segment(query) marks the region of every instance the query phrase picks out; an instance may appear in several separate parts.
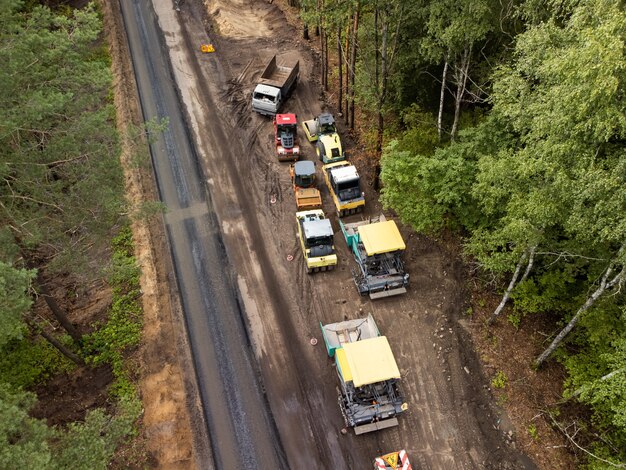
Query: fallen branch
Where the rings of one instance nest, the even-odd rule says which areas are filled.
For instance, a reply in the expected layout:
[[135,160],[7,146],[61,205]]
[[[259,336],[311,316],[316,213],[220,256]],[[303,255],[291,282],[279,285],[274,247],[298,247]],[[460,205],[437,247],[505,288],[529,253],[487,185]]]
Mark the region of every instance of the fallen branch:
[[[554,418],[551,413],[548,413],[553,423],[567,438],[573,445],[582,451],[595,459],[607,464],[613,467],[618,468],[626,468],[626,464],[615,463],[600,457],[594,454],[577,443],[573,438],[578,431],[577,429],[573,437],[568,433],[566,429],[561,426]],[[571,424],[575,425],[575,421]]]

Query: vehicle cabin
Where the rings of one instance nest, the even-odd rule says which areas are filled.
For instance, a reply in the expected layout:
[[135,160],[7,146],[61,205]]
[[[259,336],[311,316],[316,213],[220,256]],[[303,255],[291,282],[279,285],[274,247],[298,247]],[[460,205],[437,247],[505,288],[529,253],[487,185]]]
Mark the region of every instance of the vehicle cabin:
[[314,185],[316,177],[315,174],[315,166],[313,162],[308,160],[304,160],[295,163],[292,168],[292,179],[293,183],[296,187],[303,188],[308,188]]
[[337,255],[335,254],[334,239],[334,233],[330,221],[324,215],[323,210],[317,209],[315,210],[303,211],[295,213],[298,225],[298,235],[301,243],[301,247],[308,273],[331,270],[337,265]]

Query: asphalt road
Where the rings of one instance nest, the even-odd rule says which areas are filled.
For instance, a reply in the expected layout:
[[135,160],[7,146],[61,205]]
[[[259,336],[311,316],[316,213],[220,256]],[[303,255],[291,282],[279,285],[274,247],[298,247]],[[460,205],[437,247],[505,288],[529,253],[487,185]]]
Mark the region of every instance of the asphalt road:
[[243,314],[234,284],[233,270],[228,262],[220,230],[193,143],[185,122],[163,39],[150,0],[125,0],[120,2],[145,120],[169,118],[169,126],[150,147],[154,169],[161,199],[168,208],[165,222],[191,348],[214,461],[205,463],[204,468],[288,469],[276,428],[258,378],[258,368],[253,358],[243,322]]

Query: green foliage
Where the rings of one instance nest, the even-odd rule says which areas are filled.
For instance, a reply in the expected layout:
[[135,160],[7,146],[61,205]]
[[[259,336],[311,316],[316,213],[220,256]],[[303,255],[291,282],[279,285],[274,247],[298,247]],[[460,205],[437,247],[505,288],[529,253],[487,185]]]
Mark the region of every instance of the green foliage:
[[22,269],[16,269],[12,266],[0,260],[0,349],[9,341],[16,338],[21,338],[24,328],[22,317],[29,309],[32,302],[28,292],[31,280],[35,276],[35,272]]
[[83,423],[72,423],[66,431],[47,427],[44,422],[30,418],[28,414],[35,396],[21,391],[20,386],[31,386],[53,374],[71,367],[70,363],[41,338],[33,343],[19,338],[20,326],[14,321],[31,307],[27,291],[33,273],[13,268],[12,262],[44,246],[48,272],[61,269],[83,278],[100,274],[87,255],[102,247],[110,232],[126,212],[114,109],[112,105],[110,61],[105,44],[99,41],[103,24],[92,4],[78,11],[66,6],[54,12],[34,2],[8,1],[0,2],[0,124],[0,321],[2,353],[0,357],[0,469],[107,469],[115,449],[125,437],[131,435],[141,408],[123,363],[123,353],[138,341],[141,325],[137,266],[129,258],[132,254],[131,240],[126,232],[119,239],[111,273],[115,300],[110,319],[93,337],[103,358],[97,355],[94,362],[110,361],[117,376],[118,413],[109,417],[102,409],[90,412]]
[[580,304],[579,297],[575,294],[585,287],[582,282],[578,282],[571,272],[571,266],[564,266],[563,269],[556,269],[545,271],[526,281],[517,285],[511,296],[514,301],[514,307],[517,312],[532,313],[555,312],[562,314],[570,311]]
[[5,384],[0,384],[0,467],[7,470],[28,468],[36,470],[75,469],[79,470],[106,469],[118,445],[126,438],[134,434],[134,424],[141,412],[141,403],[136,399],[124,399],[119,402],[114,416],[110,416],[100,409],[90,412],[83,423],[73,423],[64,431],[46,426],[44,421],[30,418],[28,413],[35,401],[35,395],[16,389],[12,389]]
[[[0,383],[6,383],[18,388],[27,388],[41,383],[55,374],[72,370],[76,365],[68,359],[49,343],[41,338],[24,338],[13,340],[4,346],[0,355]],[[68,347],[71,343],[71,338],[67,336],[58,339]]]
[[491,383],[492,387],[496,389],[504,389],[508,384],[508,378],[504,372],[502,371],[498,371],[494,377],[492,378]]
[[128,378],[128,370],[124,360],[126,352],[138,345],[141,338],[142,326],[142,310],[140,300],[141,293],[139,283],[139,276],[140,272],[133,256],[133,243],[130,228],[126,227],[113,240],[113,262],[108,278],[113,291],[113,298],[106,322],[96,326],[96,331],[86,337],[85,344],[85,350],[90,354],[89,361],[94,364],[110,363],[117,381],[112,387],[111,394],[118,396],[134,396],[134,389]]
[[96,410],[88,414],[84,423],[72,423],[59,441],[55,463],[55,467],[61,469],[70,468],[80,470],[107,469],[117,446],[127,437],[134,433],[134,424],[141,412],[141,403],[135,399],[125,399],[118,402],[118,408],[114,416],[109,416],[102,410]]
[[19,5],[13,5],[13,9],[5,9],[0,24],[0,60],[4,64],[0,71],[0,186],[1,221],[19,230],[22,245],[31,249],[45,243],[47,253],[54,258],[48,269],[72,270],[86,275],[98,271],[89,268],[88,249],[102,244],[110,227],[114,225],[124,211],[123,184],[115,126],[111,119],[113,108],[108,100],[111,76],[104,50],[96,41],[101,32],[101,22],[91,6],[67,16],[56,14],[46,7],[35,7],[25,12],[18,12]]
[[507,316],[507,320],[517,329],[519,329],[521,323],[522,317],[518,310],[514,312],[510,313]]
[[36,398],[34,394],[24,392],[19,389],[13,389],[6,384],[0,382],[0,469],[15,470],[28,468],[37,470],[51,468],[52,458],[48,441],[56,435],[55,431],[47,427],[44,422],[29,417],[28,412],[35,402]]
[[384,185],[381,197],[384,206],[393,208],[405,223],[412,225],[418,231],[432,232],[446,226],[456,226],[460,221],[469,225],[474,225],[478,216],[475,204],[471,195],[471,186],[476,170],[476,157],[474,145],[462,142],[448,147],[436,148],[437,137],[434,128],[428,119],[420,119],[415,126],[405,133],[400,141],[392,141],[385,150],[381,162],[382,166],[381,179]]
[[539,440],[539,436],[537,428],[535,424],[533,423],[532,423],[528,425],[527,429],[528,433],[533,440],[537,441]]

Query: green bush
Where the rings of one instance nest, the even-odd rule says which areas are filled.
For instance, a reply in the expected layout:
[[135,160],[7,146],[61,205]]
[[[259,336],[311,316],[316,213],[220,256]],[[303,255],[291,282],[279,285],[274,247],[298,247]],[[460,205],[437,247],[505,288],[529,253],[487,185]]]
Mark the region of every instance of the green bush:
[[[55,374],[72,370],[76,366],[44,339],[38,337],[33,340],[28,338],[10,341],[3,349],[0,358],[0,383],[5,383],[25,389],[41,383]],[[68,335],[60,339],[70,348],[71,341]]]

